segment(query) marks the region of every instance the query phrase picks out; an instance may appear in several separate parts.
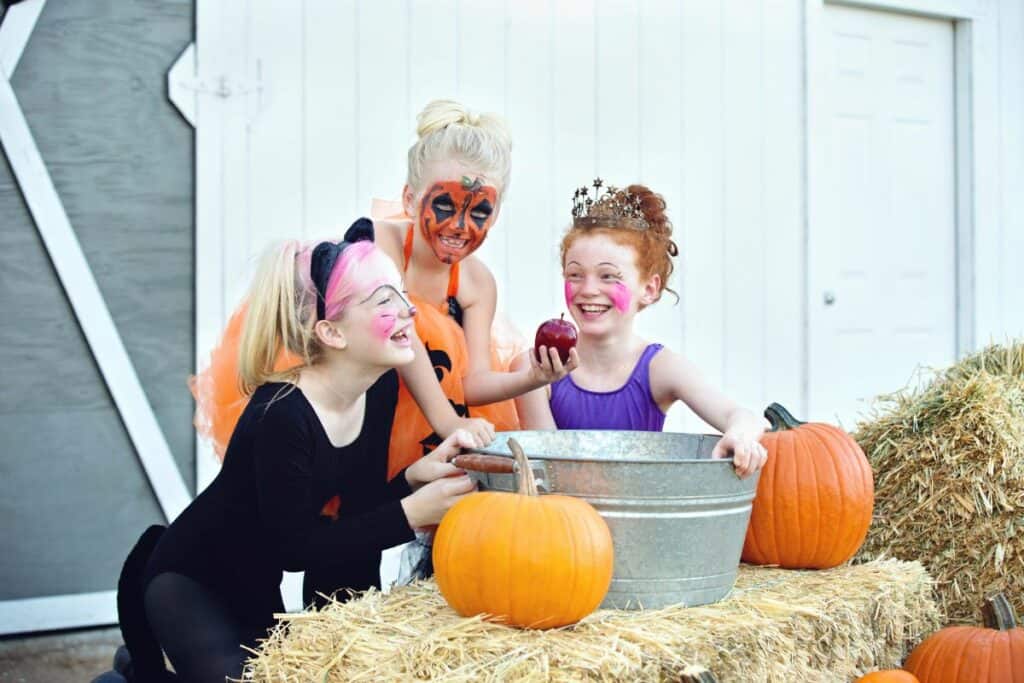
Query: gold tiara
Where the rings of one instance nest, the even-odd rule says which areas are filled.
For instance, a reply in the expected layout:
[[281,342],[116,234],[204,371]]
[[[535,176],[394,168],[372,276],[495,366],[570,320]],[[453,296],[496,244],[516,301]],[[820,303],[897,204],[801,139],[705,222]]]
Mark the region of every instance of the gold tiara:
[[573,195],[573,228],[623,227],[646,231],[649,225],[642,211],[642,201],[640,197],[631,193],[626,189],[620,189],[613,186],[605,186],[602,178],[595,178],[591,187],[582,187],[577,189]]

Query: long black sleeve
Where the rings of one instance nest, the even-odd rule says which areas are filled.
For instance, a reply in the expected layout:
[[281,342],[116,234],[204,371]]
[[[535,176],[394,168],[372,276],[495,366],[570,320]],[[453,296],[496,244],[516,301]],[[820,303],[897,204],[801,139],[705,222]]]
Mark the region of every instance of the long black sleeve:
[[314,512],[318,507],[313,499],[313,435],[307,422],[296,420],[285,411],[271,409],[259,420],[253,451],[255,465],[259,516],[263,527],[268,533],[268,549],[277,555],[280,566],[289,571],[300,571],[334,566],[350,561],[359,561],[366,555],[414,539],[414,534],[407,521],[399,499],[410,492],[403,472],[389,484],[381,486],[381,505],[363,513],[343,516],[332,523],[324,525]]

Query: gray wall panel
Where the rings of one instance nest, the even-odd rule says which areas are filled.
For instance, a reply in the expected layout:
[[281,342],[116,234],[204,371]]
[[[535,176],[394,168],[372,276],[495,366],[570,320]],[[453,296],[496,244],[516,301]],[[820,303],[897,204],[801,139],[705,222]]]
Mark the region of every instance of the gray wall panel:
[[[193,131],[166,98],[166,72],[193,37],[193,0],[91,0],[87,2],[48,2],[12,81],[42,155],[151,404],[188,486],[194,488],[194,433],[191,426],[192,402],[185,383],[194,363],[194,244]],[[0,394],[0,500],[0,599],[111,589],[126,551],[145,525],[163,519],[135,454],[5,161],[0,170],[0,366],[5,369],[6,391]]]

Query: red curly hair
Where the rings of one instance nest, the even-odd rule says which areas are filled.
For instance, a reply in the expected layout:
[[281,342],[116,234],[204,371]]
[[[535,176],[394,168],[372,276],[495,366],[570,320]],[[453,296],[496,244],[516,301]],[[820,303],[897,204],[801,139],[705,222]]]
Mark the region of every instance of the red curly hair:
[[561,259],[564,268],[567,251],[577,239],[585,235],[605,235],[619,244],[633,248],[637,267],[644,280],[656,274],[660,277],[660,287],[656,302],[664,291],[670,292],[679,300],[678,294],[668,286],[668,281],[674,270],[673,258],[680,252],[672,237],[672,225],[665,212],[667,208],[664,198],[644,185],[634,184],[625,189],[628,193],[640,199],[640,206],[649,227],[644,231],[626,227],[571,227],[561,241]]

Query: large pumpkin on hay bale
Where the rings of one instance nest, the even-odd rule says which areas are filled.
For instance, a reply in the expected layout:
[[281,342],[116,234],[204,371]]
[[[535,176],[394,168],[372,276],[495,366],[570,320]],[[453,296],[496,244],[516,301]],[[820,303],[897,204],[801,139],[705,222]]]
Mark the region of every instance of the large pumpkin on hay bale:
[[1012,606],[1002,593],[987,599],[982,609],[985,627],[953,626],[943,629],[932,635],[915,648],[903,667],[915,674],[922,683],[1024,683],[1024,628],[1017,627],[1016,616]]
[[764,412],[773,428],[761,438],[768,452],[768,459],[761,473],[742,553],[742,560],[749,563],[795,569],[823,569],[837,566],[852,558],[863,542],[871,522],[874,499],[874,488],[871,468],[861,448],[846,432],[830,424],[799,422],[781,405],[774,403]]
[[436,583],[448,604],[462,616],[486,615],[502,623],[527,628],[553,628],[577,622],[598,607],[609,590],[613,568],[613,546],[610,531],[600,514],[584,500],[562,495],[539,496],[531,469],[519,444],[512,438],[507,441],[514,455],[519,476],[519,493],[495,492],[474,493],[461,500],[446,513],[436,533],[432,552]]

